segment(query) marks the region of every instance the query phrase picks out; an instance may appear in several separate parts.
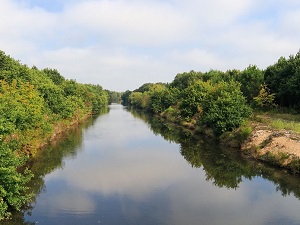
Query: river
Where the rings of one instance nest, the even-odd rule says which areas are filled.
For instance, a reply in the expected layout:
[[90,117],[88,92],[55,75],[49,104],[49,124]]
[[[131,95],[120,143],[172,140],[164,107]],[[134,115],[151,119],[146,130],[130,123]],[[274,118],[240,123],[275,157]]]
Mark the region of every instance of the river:
[[191,225],[195,224],[212,225],[230,225],[241,224],[245,225],[288,224],[300,224],[300,177],[251,161],[243,160],[235,150],[220,147],[211,140],[204,138],[197,139],[191,136],[190,132],[155,118],[150,119],[145,115],[131,112],[119,105],[111,105],[109,111],[87,122],[84,126],[70,131],[59,145],[44,150],[29,165],[36,175],[31,184],[31,189],[36,194],[32,203],[21,213],[14,214],[12,220],[2,224],[34,225],[91,225],[95,224],[118,225],[159,225],[163,224],[174,225]]

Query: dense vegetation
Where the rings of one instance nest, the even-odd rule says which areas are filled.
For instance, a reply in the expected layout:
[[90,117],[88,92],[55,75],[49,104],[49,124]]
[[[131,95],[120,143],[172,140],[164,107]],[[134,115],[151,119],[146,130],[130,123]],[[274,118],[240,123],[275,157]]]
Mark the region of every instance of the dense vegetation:
[[113,91],[107,90],[106,91],[108,94],[108,100],[109,104],[115,103],[119,104],[121,103],[121,99],[122,93],[120,92]]
[[26,192],[26,184],[32,178],[33,174],[23,166],[29,156],[34,155],[37,149],[43,144],[50,140],[53,134],[60,132],[71,124],[79,122],[88,115],[97,113],[108,104],[108,93],[102,89],[100,85],[84,84],[77,83],[75,80],[66,80],[57,70],[48,68],[40,70],[35,67],[31,68],[8,56],[4,52],[0,51],[0,220],[9,216],[12,210],[20,210],[22,206],[30,200],[31,194]]
[[213,70],[204,73],[192,71],[178,74],[171,83],[167,84],[160,83],[152,84],[148,83],[143,85],[134,91],[125,91],[121,97],[123,104],[132,106],[134,108],[146,110],[165,117],[169,120],[194,128],[202,130],[210,128],[217,137],[227,131],[231,131],[241,126],[250,115],[252,110],[269,110],[278,107],[284,107],[297,112],[300,110],[300,51],[295,56],[291,55],[288,59],[281,57],[275,64],[268,67],[264,70],[259,69],[256,65],[251,65],[242,71],[238,70],[229,70],[225,72]]
[[199,72],[191,71],[176,75],[173,81],[169,84],[159,83],[153,84],[147,83],[133,91],[127,91],[122,94],[102,89],[100,85],[84,84],[78,83],[74,80],[65,79],[57,70],[48,68],[40,70],[35,67],[30,68],[0,51],[0,220],[10,216],[11,211],[18,210],[31,200],[32,195],[28,192],[26,185],[33,177],[32,172],[24,168],[24,164],[30,156],[35,154],[38,148],[49,141],[54,135],[70,125],[78,122],[88,115],[98,113],[109,103],[119,102],[121,98],[123,104],[148,111],[199,131],[210,130],[217,136],[240,127],[251,114],[252,110],[269,110],[277,107],[289,109],[297,113],[300,109],[300,52],[287,58],[282,57],[274,64],[262,70],[252,65],[242,71],[238,70]]

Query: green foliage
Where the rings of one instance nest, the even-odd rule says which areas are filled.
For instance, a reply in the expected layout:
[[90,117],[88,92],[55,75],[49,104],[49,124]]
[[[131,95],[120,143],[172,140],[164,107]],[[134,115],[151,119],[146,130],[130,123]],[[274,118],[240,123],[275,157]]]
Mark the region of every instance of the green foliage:
[[149,95],[150,100],[149,101],[149,107],[148,105],[149,110],[155,113],[160,113],[173,104],[175,99],[172,99],[172,94],[174,94],[175,93],[171,91],[173,91],[176,89],[168,89],[163,85],[159,84],[155,84],[150,90]]
[[256,97],[258,95],[261,88],[261,84],[263,83],[264,78],[263,71],[262,71],[255,65],[251,65],[248,67],[243,71],[241,73],[238,77],[237,75],[237,81],[241,83],[241,90],[243,94],[246,98],[248,103],[252,103],[254,97]]
[[65,79],[62,75],[61,77],[60,73],[55,69],[46,68],[41,71],[43,72],[52,80],[54,84],[58,85],[62,84],[65,80]]
[[207,97],[208,95],[211,91],[212,87],[210,83],[211,82],[204,82],[199,80],[199,81],[194,84],[190,85],[188,88],[184,89],[181,93],[181,101],[179,105],[180,112],[182,117],[183,118],[188,121],[197,113],[202,113],[202,109],[204,101]]
[[140,87],[137,89],[133,91],[136,92],[140,92],[142,93],[150,91],[157,88],[159,86],[165,86],[165,84],[161,83],[154,84],[152,83],[148,83],[144,84]]
[[270,88],[271,92],[275,94],[275,99],[277,104],[281,106],[287,107],[291,107],[295,108],[299,110],[300,106],[300,51],[294,56],[292,55],[287,59],[283,57],[280,58],[277,63],[268,67],[265,72],[265,81],[268,87]]
[[32,128],[36,128],[42,125],[44,118],[43,112],[44,104],[43,100],[33,85],[31,85],[28,83],[24,84],[24,83],[13,80],[11,85],[7,84],[4,80],[0,81],[0,115],[1,120],[0,125],[0,135],[5,135],[10,134],[16,130],[26,130]]
[[211,93],[206,100],[203,105],[203,118],[200,122],[212,128],[217,135],[221,134],[227,131],[231,131],[235,128],[238,128],[243,122],[246,118],[250,116],[251,112],[250,107],[246,105],[246,102],[239,88],[239,85],[235,82],[228,82],[230,83],[221,82],[213,88]]
[[122,93],[120,92],[113,91],[107,90],[106,91],[108,95],[109,101],[108,100],[109,104],[114,103],[121,103],[121,99]]
[[86,106],[90,105],[92,107],[91,109],[91,113],[96,114],[100,112],[108,103],[108,96],[107,92],[103,90],[103,89],[100,85],[96,85],[88,84],[87,86],[86,84],[87,90],[88,92],[86,93],[85,104]]
[[261,109],[270,109],[275,107],[276,106],[274,102],[275,100],[275,94],[271,93],[270,94],[270,89],[265,85],[261,85],[261,89],[257,97],[254,97],[254,101],[255,101],[257,107]]
[[51,84],[43,84],[39,86],[39,90],[46,104],[47,104],[47,108],[50,109],[51,113],[56,114],[60,114],[62,111],[62,117],[64,118],[63,113],[64,115],[64,105],[65,99],[63,95],[63,90],[59,87],[55,85],[53,83]]
[[142,106],[143,93],[139,92],[132,92],[129,97],[130,105],[136,108],[140,108],[141,110]]
[[[298,198],[300,198],[299,182],[299,176],[291,176],[287,174],[285,170],[276,170],[272,167],[266,166],[258,162],[251,160],[243,160],[240,156],[240,152],[223,145],[218,144],[210,139],[204,137],[199,139],[199,135],[195,135],[182,127],[156,116],[149,116],[149,114],[142,113],[133,110],[132,113],[149,124],[151,129],[156,135],[160,135],[166,140],[180,144],[180,152],[185,160],[193,167],[199,168],[204,171],[205,171],[207,180],[211,180],[213,184],[220,187],[233,188],[238,188],[241,181],[259,176],[271,181],[277,184],[277,190],[281,192],[283,196],[287,196],[293,194]],[[300,161],[299,157],[291,155],[291,161],[288,165],[288,168],[291,172],[299,174],[300,170]],[[241,132],[241,137],[246,137],[252,129],[246,125],[248,124],[243,124],[239,132]],[[286,154],[281,156],[286,159]],[[172,112],[174,109],[170,109]]]
[[[159,114],[169,119],[172,115],[176,118],[170,119],[173,121],[178,119],[177,123],[184,122],[190,122],[186,125],[193,128],[196,123],[200,126],[210,127],[217,136],[227,131],[231,131],[240,126],[251,113],[251,108],[247,106],[245,98],[242,93],[238,82],[233,81],[233,77],[239,72],[226,73],[222,73],[218,71],[212,71],[205,74],[192,72],[181,74],[176,76],[174,81],[168,86],[160,84],[147,84],[136,90],[144,91],[142,92],[135,91],[130,94],[129,99],[130,104],[135,108],[147,110]],[[213,83],[210,79],[208,78],[213,78]],[[207,79],[207,82],[201,79]],[[229,81],[225,82],[226,78]]]
[[16,79],[22,80],[26,79],[27,75],[25,72],[27,68],[21,68],[19,62],[15,60],[8,56],[7,57],[3,51],[0,51],[0,80],[5,80],[9,83]]
[[243,124],[237,129],[236,129],[232,132],[227,132],[223,133],[220,137],[221,143],[223,143],[227,146],[238,148],[240,148],[243,143],[251,136],[252,130],[251,126],[250,126],[246,123],[244,124]]
[[170,83],[170,86],[177,89],[182,90],[186,88],[197,80],[199,80],[202,76],[203,74],[200,72],[198,72],[198,73],[192,70],[188,73],[177,74],[172,83]]
[[167,85],[161,83],[151,84],[147,83],[134,91],[135,92],[126,91],[122,96],[123,100],[123,104],[127,101],[127,105],[131,105],[132,107],[137,108],[156,113],[161,113],[169,107],[177,103],[178,97],[180,92],[177,88],[167,87]]
[[122,105],[125,105],[126,106],[130,104],[130,102],[129,97],[132,92],[128,90],[124,92],[121,96],[121,101]]
[[227,74],[224,73],[224,72],[216,70],[210,70],[210,71],[205,73],[204,75],[203,73],[203,77],[202,80],[205,81],[209,81],[213,84],[214,84],[218,83],[222,81],[228,81]]
[[57,70],[48,68],[41,71],[34,67],[31,69],[8,56],[6,56],[4,52],[0,51],[0,220],[8,216],[10,210],[20,210],[22,205],[26,204],[30,200],[29,195],[23,194],[26,189],[26,183],[31,179],[31,174],[26,170],[22,172],[18,172],[19,168],[24,164],[24,157],[19,157],[25,153],[31,156],[39,145],[46,140],[55,125],[60,124],[69,124],[80,119],[87,114],[98,113],[108,104],[108,93],[104,91],[100,85],[80,84],[73,80],[67,80],[59,74]]
[[6,218],[10,216],[10,210],[14,209],[15,210],[20,210],[23,205],[27,203],[31,199],[32,195],[28,193],[26,193],[27,189],[26,184],[29,182],[33,175],[27,170],[22,173],[18,172],[16,168],[22,165],[24,161],[24,158],[15,156],[17,155],[4,143],[2,141],[0,144],[0,220]]

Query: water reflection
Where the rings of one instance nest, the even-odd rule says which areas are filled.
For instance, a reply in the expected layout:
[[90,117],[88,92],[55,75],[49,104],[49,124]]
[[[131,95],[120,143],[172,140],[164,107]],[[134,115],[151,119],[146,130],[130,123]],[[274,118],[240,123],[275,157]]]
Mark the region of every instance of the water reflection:
[[206,174],[206,179],[211,181],[219,187],[237,188],[242,181],[246,179],[252,180],[251,179],[258,176],[272,181],[276,186],[276,190],[281,192],[283,196],[286,196],[292,194],[298,198],[300,198],[300,187],[299,176],[287,174],[287,172],[283,170],[279,170],[257,162],[249,160],[245,160],[240,157],[239,152],[235,149],[225,148],[212,140],[206,140],[206,137],[202,137],[196,136],[189,130],[168,122],[162,118],[143,113],[135,110],[129,110],[135,117],[140,118],[144,121],[149,124],[151,129],[155,134],[160,135],[166,140],[180,144],[180,152],[182,155],[192,167],[203,168]]
[[237,153],[227,149],[221,149],[216,143],[193,137],[190,131],[181,129],[158,118],[152,118],[136,112],[129,113],[120,106],[111,106],[110,112],[90,121],[90,125],[78,131],[63,144],[47,153],[41,154],[41,158],[31,163],[31,168],[40,172],[33,182],[33,187],[37,194],[33,209],[28,211],[33,215],[15,215],[14,220],[7,224],[72,224],[203,224],[300,224],[299,178],[271,168],[249,161],[242,160]]
[[72,128],[60,136],[44,149],[38,152],[38,154],[28,162],[26,166],[34,173],[34,177],[31,181],[29,185],[30,187],[30,191],[34,193],[34,197],[31,204],[24,208],[23,212],[15,212],[11,220],[7,221],[1,221],[1,224],[6,225],[27,225],[36,224],[34,223],[24,221],[24,215],[31,215],[32,211],[35,207],[36,199],[41,193],[45,193],[47,192],[45,184],[45,176],[52,173],[54,171],[59,169],[63,169],[65,160],[69,159],[76,158],[77,154],[84,149],[82,145],[83,141],[83,132],[94,124],[97,116],[105,114],[109,112],[109,108],[103,108],[100,112],[96,117],[91,117],[87,119],[84,123]]

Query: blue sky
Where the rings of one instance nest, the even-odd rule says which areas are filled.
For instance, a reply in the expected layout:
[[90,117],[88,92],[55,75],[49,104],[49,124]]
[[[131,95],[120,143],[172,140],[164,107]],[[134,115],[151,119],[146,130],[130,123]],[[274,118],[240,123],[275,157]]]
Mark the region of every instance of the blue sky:
[[29,66],[34,65],[41,69],[47,67],[58,69],[63,76],[69,79],[75,79],[79,82],[99,84],[108,89],[118,91],[132,90],[148,82],[171,82],[178,73],[193,70],[205,72],[211,69],[216,69],[225,71],[229,69],[243,69],[253,63],[262,69],[276,62],[279,57],[297,53],[300,48],[300,0],[213,0],[209,1],[197,0],[69,0],[0,0],[0,49]]

